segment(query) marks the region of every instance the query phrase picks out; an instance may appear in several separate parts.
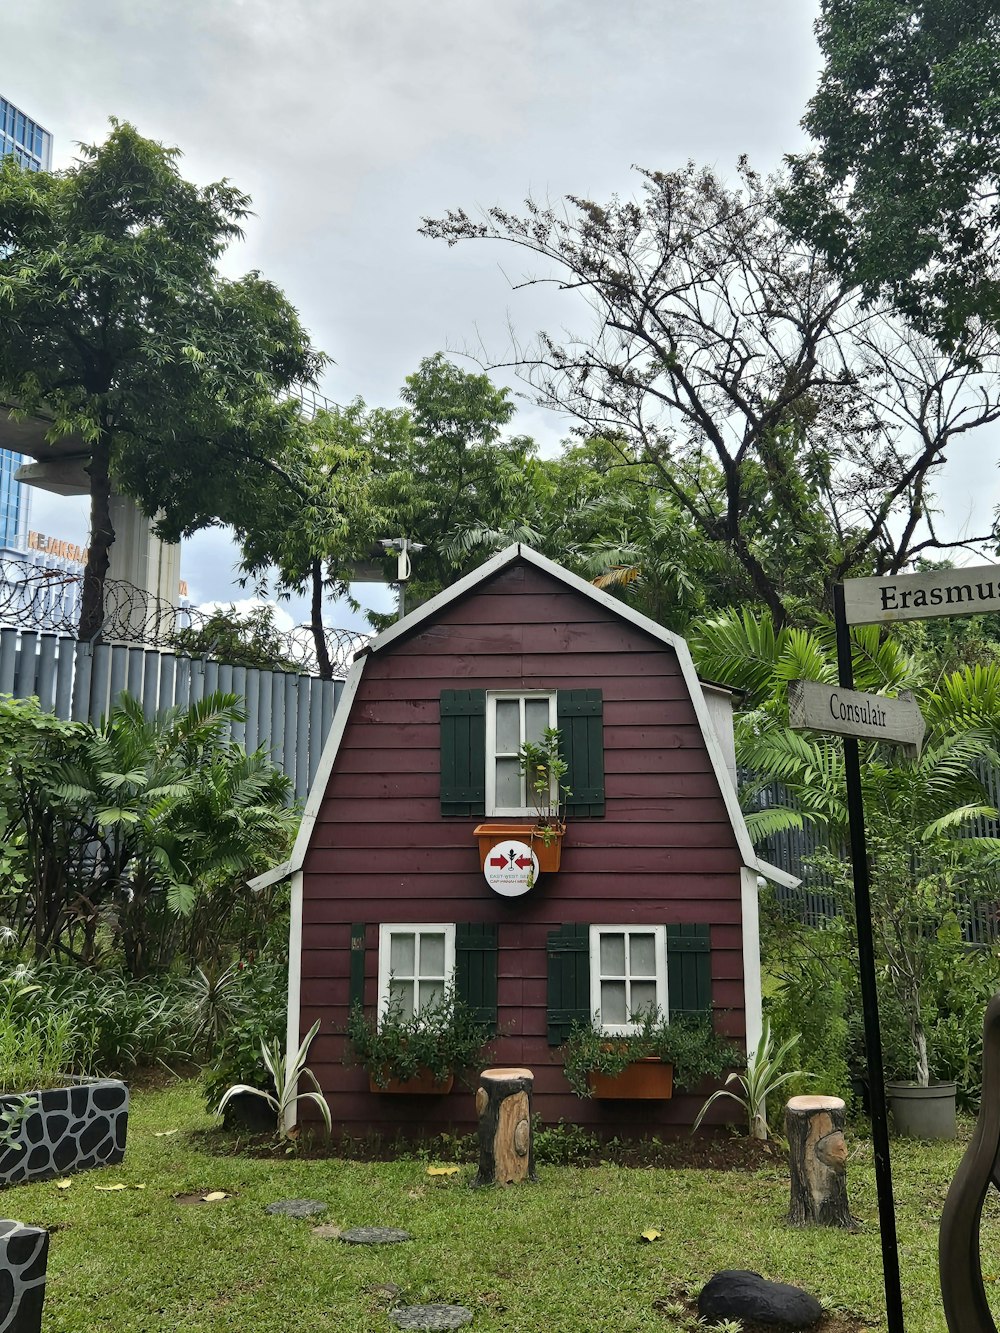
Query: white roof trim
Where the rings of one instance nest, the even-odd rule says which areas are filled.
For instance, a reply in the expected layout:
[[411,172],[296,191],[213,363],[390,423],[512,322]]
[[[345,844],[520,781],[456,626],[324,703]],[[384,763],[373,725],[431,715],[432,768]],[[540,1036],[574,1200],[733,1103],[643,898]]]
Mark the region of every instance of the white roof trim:
[[699,679],[686,640],[530,548],[516,544],[511,545],[378,635],[349,673],[305,808],[302,821],[290,861],[252,882],[251,887],[291,875],[302,866],[364,667],[370,656],[391,645],[519,559],[571,588],[675,651],[720,788],[744,865],[785,888],[798,886],[799,879],[759,859],[754,850],[720,744],[712,726],[703,692],[705,688]]
[[301,869],[343,737],[356,694],[369,658],[366,654],[353,664],[346,678],[314,779],[310,788],[291,855],[284,863],[248,882],[251,889],[266,887],[285,879]]

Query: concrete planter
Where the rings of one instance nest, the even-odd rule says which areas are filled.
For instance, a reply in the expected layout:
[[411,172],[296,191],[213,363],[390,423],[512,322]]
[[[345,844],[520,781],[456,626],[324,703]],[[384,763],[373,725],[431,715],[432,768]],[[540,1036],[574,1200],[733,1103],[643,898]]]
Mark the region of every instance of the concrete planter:
[[80,1080],[67,1087],[0,1095],[0,1109],[18,1107],[23,1097],[32,1098],[37,1104],[20,1123],[17,1142],[22,1146],[0,1151],[0,1186],[46,1179],[121,1162],[124,1156],[128,1116],[129,1092],[122,1080]]
[[49,1236],[45,1228],[23,1225],[15,1220],[0,1220],[0,1333],[40,1333],[45,1289]]
[[925,1088],[910,1082],[886,1082],[886,1092],[897,1133],[901,1136],[922,1139],[953,1139],[957,1137],[956,1114],[956,1083],[936,1082]]

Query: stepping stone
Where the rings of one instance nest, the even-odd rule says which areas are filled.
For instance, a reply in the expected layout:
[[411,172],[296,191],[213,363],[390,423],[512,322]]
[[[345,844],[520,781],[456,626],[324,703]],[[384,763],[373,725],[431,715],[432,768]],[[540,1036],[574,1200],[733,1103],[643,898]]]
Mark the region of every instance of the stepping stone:
[[271,1215],[283,1215],[295,1218],[310,1218],[328,1210],[327,1203],[309,1199],[291,1199],[272,1203],[266,1206],[266,1212]]
[[452,1330],[460,1328],[470,1323],[473,1317],[472,1312],[465,1307],[439,1304],[430,1304],[398,1308],[391,1312],[389,1316],[399,1329],[434,1330]]
[[412,1234],[405,1230],[398,1228],[363,1226],[344,1231],[340,1237],[342,1241],[352,1244],[365,1244],[372,1245],[401,1243],[413,1239]]

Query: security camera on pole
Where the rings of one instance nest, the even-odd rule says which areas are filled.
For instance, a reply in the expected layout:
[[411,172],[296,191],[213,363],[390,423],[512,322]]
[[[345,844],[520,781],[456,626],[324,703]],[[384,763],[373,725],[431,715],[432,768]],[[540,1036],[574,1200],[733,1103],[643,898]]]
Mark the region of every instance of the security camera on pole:
[[425,544],[412,541],[404,537],[389,539],[380,539],[379,544],[390,554],[395,553],[397,557],[397,573],[395,581],[399,586],[398,620],[405,616],[405,586],[412,576],[412,567],[410,557],[410,552],[419,552],[425,549]]

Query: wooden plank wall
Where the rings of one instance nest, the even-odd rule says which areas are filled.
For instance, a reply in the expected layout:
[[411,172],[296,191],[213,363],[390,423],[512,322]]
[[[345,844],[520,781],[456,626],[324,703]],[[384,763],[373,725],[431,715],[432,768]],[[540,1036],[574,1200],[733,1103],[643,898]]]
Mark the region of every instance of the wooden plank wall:
[[[681,1096],[651,1112],[640,1104],[579,1101],[562,1077],[560,1053],[546,1043],[547,932],[565,922],[608,924],[711,923],[713,1000],[717,1029],[740,1038],[744,1033],[739,852],[674,652],[533,567],[515,564],[408,638],[373,656],[368,663],[305,861],[305,886],[301,1026],[323,1021],[309,1059],[331,1102],[334,1118],[348,1133],[391,1132],[418,1119],[424,1130],[473,1127],[472,1095],[458,1086],[449,1097],[415,1099],[371,1095],[362,1069],[344,1067],[342,1029],[347,1018],[350,924],[367,922],[365,1003],[376,1006],[378,922],[498,922],[500,1023],[491,1063],[527,1064],[536,1074],[536,1106],[547,1123],[565,1119],[625,1133],[690,1124],[702,1099]],[[482,817],[441,817],[439,802],[439,698],[442,688],[573,689],[598,686],[604,691],[606,816],[570,821],[559,874],[543,878],[527,897],[511,901],[494,896],[482,877],[472,830]]]

